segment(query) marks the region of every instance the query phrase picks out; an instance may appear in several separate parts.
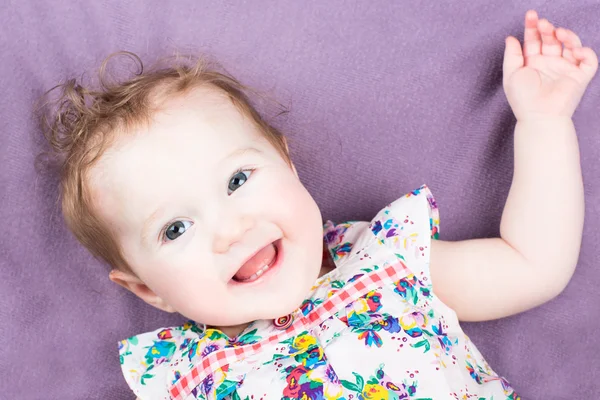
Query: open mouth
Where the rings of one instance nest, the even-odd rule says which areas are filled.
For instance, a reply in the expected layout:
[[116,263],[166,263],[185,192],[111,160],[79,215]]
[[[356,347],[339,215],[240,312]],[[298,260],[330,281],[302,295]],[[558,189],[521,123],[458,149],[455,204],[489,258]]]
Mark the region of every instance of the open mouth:
[[277,265],[280,258],[280,252],[281,240],[274,241],[260,250],[244,263],[232,278],[233,281],[239,283],[249,283],[257,280]]

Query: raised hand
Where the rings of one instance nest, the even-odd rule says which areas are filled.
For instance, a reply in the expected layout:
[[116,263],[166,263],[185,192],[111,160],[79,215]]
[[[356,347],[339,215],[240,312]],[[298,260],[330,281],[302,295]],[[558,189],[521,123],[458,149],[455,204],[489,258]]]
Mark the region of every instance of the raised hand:
[[598,58],[591,48],[583,47],[580,39],[574,32],[563,28],[555,28],[547,19],[539,19],[535,11],[531,10],[526,13],[524,41],[523,49],[518,39],[510,36],[506,39],[503,70],[503,85],[508,100],[518,120],[533,118],[560,117],[571,117],[579,103],[588,84],[596,73],[598,66]]

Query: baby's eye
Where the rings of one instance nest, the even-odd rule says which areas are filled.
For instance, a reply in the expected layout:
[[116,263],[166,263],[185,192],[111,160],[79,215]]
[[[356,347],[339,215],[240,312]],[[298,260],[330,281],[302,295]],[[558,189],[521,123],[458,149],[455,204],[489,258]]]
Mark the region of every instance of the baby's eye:
[[232,193],[244,184],[249,178],[252,172],[253,171],[247,170],[243,171],[240,171],[235,173],[231,178],[228,185],[228,195],[232,194]]
[[178,220],[170,224],[166,229],[164,233],[164,238],[169,241],[173,241],[182,235],[188,229],[192,226],[192,222],[188,221],[182,221]]

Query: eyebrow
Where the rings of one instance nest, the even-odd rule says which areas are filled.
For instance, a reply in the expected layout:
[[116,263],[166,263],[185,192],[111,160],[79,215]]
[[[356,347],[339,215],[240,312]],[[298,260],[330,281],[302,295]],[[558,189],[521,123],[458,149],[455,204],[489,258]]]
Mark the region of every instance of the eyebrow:
[[[144,222],[142,228],[141,235],[143,243],[148,243],[148,238],[150,234],[150,228],[161,218],[163,213],[164,207],[161,206],[154,211],[150,215]],[[221,160],[221,163],[228,160],[240,157],[249,153],[254,154],[263,154],[263,152],[255,148],[251,147],[246,147],[244,148],[240,148],[232,152]]]
[[263,152],[255,148],[251,147],[244,147],[246,148],[241,148],[234,151],[222,159],[221,161],[229,160],[230,159],[239,157],[248,154],[246,153],[259,154],[263,154]]

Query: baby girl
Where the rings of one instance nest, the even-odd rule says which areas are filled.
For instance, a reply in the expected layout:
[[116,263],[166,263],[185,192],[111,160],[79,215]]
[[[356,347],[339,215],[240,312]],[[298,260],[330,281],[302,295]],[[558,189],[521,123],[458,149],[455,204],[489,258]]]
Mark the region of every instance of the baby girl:
[[502,216],[500,237],[452,242],[438,240],[438,210],[430,190],[424,185],[386,206],[370,222],[325,223],[313,198],[299,180],[283,135],[257,114],[240,82],[202,63],[192,66],[184,64],[144,72],[123,83],[104,83],[97,91],[84,88],[73,81],[61,86],[63,96],[46,136],[63,158],[61,174],[62,209],[69,228],[84,246],[111,266],[109,278],[159,310],[184,315],[191,322],[135,336],[119,343],[120,360],[126,381],[139,399],[518,399],[509,382],[495,373],[460,327],[459,321],[480,321],[504,317],[536,307],[558,295],[568,283],[577,265],[584,215],[584,197],[577,139],[572,116],[597,68],[597,55],[570,30],[557,28],[531,10],[525,16],[524,46],[514,37],[506,38],[502,84],[516,120],[514,178]]

